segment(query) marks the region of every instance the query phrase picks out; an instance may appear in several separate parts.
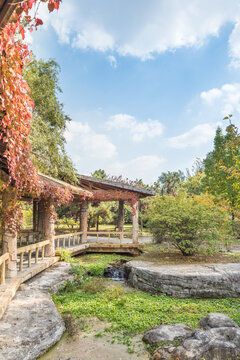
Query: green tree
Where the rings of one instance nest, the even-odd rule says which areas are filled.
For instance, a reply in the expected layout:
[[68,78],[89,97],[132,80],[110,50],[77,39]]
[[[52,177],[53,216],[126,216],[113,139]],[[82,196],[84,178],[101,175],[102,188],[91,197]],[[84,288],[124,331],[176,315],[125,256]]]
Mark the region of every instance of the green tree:
[[105,171],[106,170],[100,169],[96,170],[90,175],[92,176],[99,179],[106,179],[104,180],[108,179],[108,177]]
[[233,124],[226,128],[226,134],[223,134],[221,128],[217,129],[214,141],[214,147],[213,151],[209,153],[204,161],[205,172],[204,185],[206,189],[210,194],[214,195],[217,200],[224,200],[229,204],[233,221],[239,207],[240,197],[239,180],[237,176],[233,176],[234,173],[240,173],[240,167],[239,165],[240,157],[239,153],[240,147],[239,135],[234,131]]
[[195,175],[191,176],[188,177],[185,182],[182,183],[182,189],[186,191],[186,193],[188,196],[197,195],[204,193],[204,183],[205,173],[203,172],[197,172]]
[[182,171],[180,170],[172,172],[169,171],[167,172],[162,172],[158,179],[158,183],[162,186],[161,187],[162,192],[170,195],[170,194],[174,196],[177,194],[177,191],[182,181],[184,181],[185,177]]
[[30,87],[31,91],[31,97],[34,101],[35,105],[33,112],[33,117],[31,125],[31,141],[33,161],[38,170],[57,178],[74,183],[78,182],[77,181],[73,165],[65,150],[65,145],[66,141],[64,135],[67,125],[70,120],[69,116],[64,114],[63,106],[58,99],[61,89],[59,86],[59,65],[52,59],[46,61],[33,59],[29,65],[24,70],[24,76]]
[[148,222],[149,228],[157,242],[160,243],[164,241],[168,241],[181,251],[183,255],[192,255],[197,252],[208,253],[213,253],[216,249],[217,245],[220,241],[225,242],[231,238],[232,232],[231,222],[229,219],[228,214],[219,207],[204,199],[194,198],[186,198],[182,196],[173,196],[169,195],[164,197],[158,196],[153,199],[148,210]]

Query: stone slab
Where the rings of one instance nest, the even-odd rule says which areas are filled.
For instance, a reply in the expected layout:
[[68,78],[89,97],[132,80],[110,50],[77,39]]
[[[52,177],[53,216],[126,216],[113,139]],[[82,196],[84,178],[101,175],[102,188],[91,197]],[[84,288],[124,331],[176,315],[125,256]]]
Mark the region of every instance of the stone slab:
[[63,263],[57,263],[50,268],[31,279],[23,285],[21,291],[17,291],[15,298],[11,302],[8,308],[0,322],[0,360],[31,360],[36,359],[50,347],[59,341],[65,330],[65,325],[49,295],[49,291],[55,291],[68,279],[73,277],[69,273],[69,264]]
[[145,261],[133,261],[128,262],[125,266],[127,271],[129,284],[136,288],[153,293],[164,294],[181,298],[189,298],[193,297],[202,298],[209,298],[240,297],[240,264],[236,263],[224,264],[190,265],[158,265],[154,263]]

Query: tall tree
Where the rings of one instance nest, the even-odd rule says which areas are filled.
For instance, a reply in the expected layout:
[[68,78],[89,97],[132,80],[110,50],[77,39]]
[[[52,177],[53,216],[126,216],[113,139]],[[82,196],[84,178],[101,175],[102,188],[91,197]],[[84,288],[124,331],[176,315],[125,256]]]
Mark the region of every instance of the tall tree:
[[66,141],[64,135],[67,124],[71,119],[64,113],[63,104],[59,101],[58,97],[61,92],[59,84],[59,73],[60,69],[58,64],[52,59],[46,61],[33,59],[31,63],[24,69],[24,76],[30,87],[31,91],[31,97],[35,104],[33,112],[33,117],[31,127],[31,134],[30,138],[31,142],[33,158],[34,163],[38,170],[45,173],[60,179],[74,183],[77,179],[75,173],[72,162],[66,152],[65,147]]
[[167,173],[163,172],[162,173],[159,177],[158,179],[158,183],[160,183],[161,187],[163,193],[169,194],[175,196],[177,192],[177,190],[182,181],[184,181],[185,177],[182,171],[180,170],[173,172],[168,171]]
[[239,186],[240,166],[240,137],[237,128],[231,124],[226,128],[226,134],[223,134],[221,128],[217,129],[214,141],[214,147],[213,151],[209,153],[204,161],[205,173],[204,183],[206,188],[209,193],[214,195],[219,200],[223,200],[228,202],[232,215],[233,220],[240,205],[240,190]]

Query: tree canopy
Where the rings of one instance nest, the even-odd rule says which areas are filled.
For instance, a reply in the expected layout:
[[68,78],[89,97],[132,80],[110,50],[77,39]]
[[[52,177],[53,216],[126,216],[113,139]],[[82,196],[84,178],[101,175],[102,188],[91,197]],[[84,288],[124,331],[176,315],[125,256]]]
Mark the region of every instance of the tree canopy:
[[65,141],[64,133],[68,123],[71,119],[64,113],[63,104],[59,101],[58,97],[61,92],[59,84],[59,73],[60,69],[58,64],[52,59],[46,61],[33,59],[26,67],[24,71],[24,76],[31,90],[31,97],[35,103],[31,125],[30,139],[32,148],[32,156],[34,164],[39,171],[60,179],[73,183],[77,181],[72,162],[66,152],[65,147]]

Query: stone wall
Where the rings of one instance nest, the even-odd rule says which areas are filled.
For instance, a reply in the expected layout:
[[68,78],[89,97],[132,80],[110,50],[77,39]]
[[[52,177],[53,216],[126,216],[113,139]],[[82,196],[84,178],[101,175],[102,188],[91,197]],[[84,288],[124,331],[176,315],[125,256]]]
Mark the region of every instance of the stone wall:
[[133,261],[135,260],[129,262],[125,265],[127,272],[128,283],[134,287],[151,293],[164,294],[181,298],[189,298],[193,297],[202,298],[209,298],[240,297],[240,264],[235,263],[227,264],[197,265],[157,265],[153,263],[144,261]]

